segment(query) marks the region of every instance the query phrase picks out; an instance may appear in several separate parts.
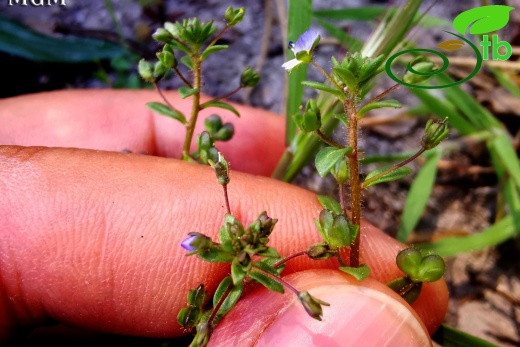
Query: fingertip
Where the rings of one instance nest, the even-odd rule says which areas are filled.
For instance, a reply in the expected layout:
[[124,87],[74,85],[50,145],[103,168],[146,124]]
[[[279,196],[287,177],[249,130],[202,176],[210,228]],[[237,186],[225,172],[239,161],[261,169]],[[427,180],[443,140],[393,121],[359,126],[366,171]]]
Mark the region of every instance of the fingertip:
[[416,314],[403,300],[381,283],[370,279],[360,282],[349,276],[333,270],[311,270],[289,275],[285,279],[300,290],[307,290],[313,296],[331,305],[323,308],[323,320],[319,321],[309,317],[292,292],[281,295],[262,289],[257,290],[238,304],[216,329],[210,344],[212,346],[236,345],[247,346],[330,346],[432,346],[427,330]]

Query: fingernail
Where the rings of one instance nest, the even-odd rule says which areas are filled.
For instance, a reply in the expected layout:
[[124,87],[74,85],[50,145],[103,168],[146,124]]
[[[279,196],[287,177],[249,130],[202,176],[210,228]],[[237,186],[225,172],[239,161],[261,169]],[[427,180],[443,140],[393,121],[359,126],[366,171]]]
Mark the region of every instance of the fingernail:
[[329,307],[323,307],[323,320],[320,322],[309,317],[297,301],[291,302],[273,321],[260,337],[255,346],[314,346],[333,347],[362,346],[431,346],[430,338],[422,325],[408,308],[394,298],[376,289],[353,285],[317,286],[309,291],[313,296],[329,303]]

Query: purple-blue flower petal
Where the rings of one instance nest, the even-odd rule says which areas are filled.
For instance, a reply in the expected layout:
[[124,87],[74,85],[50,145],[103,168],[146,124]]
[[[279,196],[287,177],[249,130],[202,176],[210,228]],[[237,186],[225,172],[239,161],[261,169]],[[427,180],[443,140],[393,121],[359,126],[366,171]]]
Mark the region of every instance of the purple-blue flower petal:
[[192,243],[195,239],[198,236],[194,235],[191,235],[189,236],[181,242],[181,247],[185,249],[190,252],[195,250],[195,249],[192,245]]
[[312,50],[316,40],[319,36],[319,33],[313,29],[309,29],[300,36],[296,42],[294,46],[294,50],[295,54],[300,51],[310,51]]

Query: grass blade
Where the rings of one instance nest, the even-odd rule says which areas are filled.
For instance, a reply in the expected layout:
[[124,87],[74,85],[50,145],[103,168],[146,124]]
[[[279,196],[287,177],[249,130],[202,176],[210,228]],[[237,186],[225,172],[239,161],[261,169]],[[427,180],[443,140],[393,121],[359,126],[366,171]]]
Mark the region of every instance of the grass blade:
[[[291,117],[298,111],[302,101],[304,89],[302,82],[306,79],[307,73],[307,65],[303,65],[288,75],[288,96],[286,108],[286,145],[289,146],[296,133],[296,125]],[[293,41],[297,40],[299,36],[309,28],[311,23],[312,7],[312,0],[289,0],[288,13],[288,39]]]
[[432,191],[437,171],[437,166],[442,154],[440,150],[434,149],[431,154],[427,157],[427,160],[415,178],[411,186],[406,200],[401,222],[397,234],[397,239],[404,243],[415,228],[425,208]]
[[498,347],[491,343],[479,338],[446,325],[447,324],[442,324],[441,326],[432,337],[433,340],[439,344],[445,347],[465,347],[469,346],[476,347]]

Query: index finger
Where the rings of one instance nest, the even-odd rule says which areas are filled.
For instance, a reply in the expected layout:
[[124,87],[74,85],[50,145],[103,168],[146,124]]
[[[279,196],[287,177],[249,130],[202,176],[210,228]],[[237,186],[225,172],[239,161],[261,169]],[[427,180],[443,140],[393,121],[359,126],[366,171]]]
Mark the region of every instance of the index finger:
[[[185,126],[174,120],[151,112],[144,104],[151,101],[163,102],[157,92],[149,90],[68,90],[35,94],[0,100],[0,116],[3,126],[0,130],[0,144],[5,145],[72,147],[114,151],[130,150],[139,153],[143,152],[159,156],[179,158],[186,133]],[[232,104],[241,114],[240,119],[227,110],[213,108],[202,110],[199,115],[195,135],[203,131],[203,119],[214,113],[220,114],[224,122],[232,122],[235,127],[235,136],[230,142],[217,142],[216,146],[224,154],[235,170],[262,175],[271,175],[284,149],[284,119],[270,112],[242,105]],[[191,99],[182,99],[174,90],[164,93],[170,102],[189,119],[192,106]],[[203,97],[202,102],[209,100],[209,97]],[[192,150],[196,149],[193,138]]]

